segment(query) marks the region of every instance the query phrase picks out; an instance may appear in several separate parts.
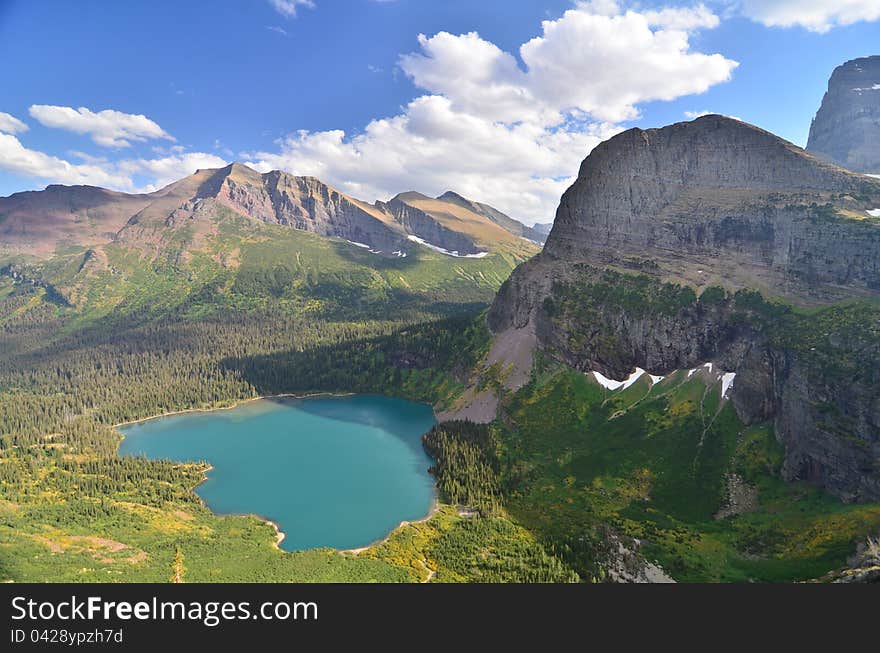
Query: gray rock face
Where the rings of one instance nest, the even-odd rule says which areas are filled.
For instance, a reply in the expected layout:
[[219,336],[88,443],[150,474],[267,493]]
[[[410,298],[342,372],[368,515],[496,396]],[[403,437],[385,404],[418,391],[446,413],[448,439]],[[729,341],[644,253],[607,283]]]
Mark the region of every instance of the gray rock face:
[[543,235],[545,239],[552,229],[553,223],[537,223],[533,225],[532,229],[539,234]]
[[[634,272],[693,288],[697,294],[710,285],[724,286],[728,292],[756,288],[775,298],[795,303],[828,304],[845,297],[876,296],[880,291],[880,225],[869,218],[868,207],[880,207],[880,183],[820,161],[771,134],[730,119],[712,116],[658,130],[630,130],[599,146],[583,163],[578,181],[564,194],[544,253],[517,268],[500,290],[487,318],[492,331],[533,327],[541,350],[581,371],[597,370],[616,379],[626,378],[636,365],[658,375],[712,361],[737,374],[731,398],[741,420],[750,424],[771,419],[786,450],[783,476],[813,482],[848,501],[880,499],[880,370],[870,369],[860,376],[829,376],[812,353],[759,326],[762,320],[746,320],[731,298],[712,303],[696,302],[651,313],[637,304],[606,304],[576,290],[594,284],[625,284]],[[831,326],[826,341],[832,360],[873,361],[880,355],[880,340],[871,336],[857,342],[839,341]],[[578,310],[561,314],[558,306],[566,287]],[[607,268],[623,274],[604,276]]]
[[368,244],[377,249],[389,253],[402,248],[406,242],[405,230],[394,223],[392,216],[348,197],[313,177],[301,177],[278,171],[260,175],[244,166],[235,165],[239,169],[224,176],[216,195],[220,201],[239,212],[262,221],[284,225],[322,235],[340,237],[352,241]]
[[673,312],[651,312],[598,301],[586,295],[575,302],[576,311],[559,310],[560,300],[566,288],[578,291],[592,284],[614,284],[599,269],[580,264],[567,267],[542,255],[518,268],[499,293],[489,315],[489,326],[497,333],[508,334],[510,329],[533,328],[540,348],[554,358],[582,372],[596,370],[621,381],[637,366],[659,376],[711,362],[738,375],[730,396],[738,415],[748,425],[772,420],[777,438],[787,449],[781,474],[788,480],[804,480],[820,486],[847,501],[880,499],[880,395],[876,390],[880,385],[880,342],[835,342],[836,333],[828,334],[833,356],[852,361],[866,361],[863,374],[829,374],[808,350],[783,344],[756,320],[742,319],[750,313],[736,306],[734,299],[708,304],[696,301]]
[[811,126],[807,150],[851,170],[866,173],[880,174],[880,55],[848,61],[834,70],[820,108]]
[[859,544],[855,555],[848,561],[849,565],[847,568],[833,572],[821,580],[837,583],[865,583],[880,584],[880,537],[868,537],[865,541]]
[[681,123],[660,129],[631,129],[598,146],[582,164],[578,180],[563,196],[545,251],[556,258],[638,268],[648,261],[658,272],[697,286],[715,283],[731,288],[755,287],[770,293],[820,300],[880,289],[880,229],[865,223],[869,211],[880,206],[880,181],[851,173],[819,161],[795,146],[753,126],[721,116],[706,116],[690,123]]

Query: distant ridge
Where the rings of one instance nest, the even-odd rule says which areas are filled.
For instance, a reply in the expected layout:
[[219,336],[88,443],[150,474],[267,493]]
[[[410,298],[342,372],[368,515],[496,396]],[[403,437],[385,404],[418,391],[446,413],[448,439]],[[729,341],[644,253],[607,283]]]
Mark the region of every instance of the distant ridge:
[[46,190],[21,193],[0,199],[0,256],[24,255],[40,258],[51,256],[59,247],[78,246],[92,247],[116,240],[161,242],[164,230],[188,224],[198,233],[202,223],[196,219],[207,209],[207,199],[249,218],[367,245],[376,253],[394,255],[423,241],[451,255],[475,255],[500,249],[522,240],[544,241],[538,234],[494,208],[450,192],[436,199],[414,191],[399,194],[387,202],[368,203],[349,196],[313,177],[293,175],[280,171],[261,173],[241,163],[235,162],[218,169],[202,169],[151,194],[126,194],[88,186],[49,186]]

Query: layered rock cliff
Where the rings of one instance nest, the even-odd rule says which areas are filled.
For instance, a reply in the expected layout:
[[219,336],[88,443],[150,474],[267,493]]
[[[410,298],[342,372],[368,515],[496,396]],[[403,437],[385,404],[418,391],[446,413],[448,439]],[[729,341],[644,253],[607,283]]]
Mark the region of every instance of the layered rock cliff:
[[756,287],[772,295],[796,296],[806,301],[822,301],[880,289],[880,237],[869,212],[880,205],[880,182],[820,161],[791,144],[751,125],[721,116],[709,116],[655,130],[629,130],[598,146],[583,164],[577,181],[563,196],[545,251],[549,256],[639,269],[648,262],[660,274],[698,286],[716,283],[732,288]]
[[880,56],[872,56],[849,61],[834,70],[820,108],[811,125],[807,150],[851,170],[880,175]]
[[406,242],[406,231],[389,214],[343,194],[313,177],[294,176],[280,171],[274,171],[261,175],[239,164],[233,164],[231,173],[223,175],[216,197],[223,203],[239,212],[266,222],[275,223],[327,236],[341,237],[351,241],[368,244],[378,250],[390,253],[403,247]]
[[430,214],[407,201],[415,197],[429,199],[419,194],[410,192],[396,196],[387,203],[379,203],[380,208],[394,216],[410,235],[414,235],[449,251],[454,251],[465,255],[478,253],[480,250],[473,240],[464,234],[453,231],[434,219]]
[[711,362],[737,374],[731,400],[745,423],[773,420],[778,439],[786,446],[784,477],[811,481],[847,500],[880,499],[880,345],[880,315],[870,302],[834,307],[834,301],[880,294],[880,223],[870,213],[880,205],[880,182],[823,162],[767,132],[728,118],[710,116],[657,130],[630,130],[597,147],[582,165],[578,179],[564,195],[544,253],[518,268],[503,286],[489,314],[490,327],[509,341],[512,332],[534,338],[537,348],[582,371],[596,370],[616,379],[626,378],[636,365],[658,375]]

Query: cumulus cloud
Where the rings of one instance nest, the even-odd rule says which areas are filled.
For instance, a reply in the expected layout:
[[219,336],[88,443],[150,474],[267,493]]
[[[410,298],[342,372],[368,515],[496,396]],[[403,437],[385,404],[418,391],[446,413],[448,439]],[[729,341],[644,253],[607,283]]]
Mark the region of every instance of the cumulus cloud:
[[313,0],[269,0],[270,5],[278,12],[282,15],[289,18],[296,17],[297,13],[299,7],[314,8],[315,6]]
[[665,8],[655,11],[646,11],[644,15],[649,24],[671,29],[692,30],[704,28],[709,29],[717,27],[720,23],[720,18],[704,5],[701,4],[691,8]]
[[[371,121],[358,133],[348,134],[340,130],[295,132],[280,140],[275,149],[250,153],[244,158],[258,170],[283,169],[295,174],[314,175],[356,197],[367,200],[384,199],[404,190],[419,190],[436,195],[450,189],[495,206],[527,222],[551,220],[561,193],[571,184],[583,158],[600,142],[625,128],[621,124],[638,116],[641,103],[696,94],[729,79],[737,63],[723,56],[694,51],[689,40],[695,31],[715,27],[719,19],[702,5],[684,9],[625,10],[612,0],[581,2],[558,18],[542,22],[540,36],[522,44],[515,56],[474,32],[456,35],[445,32],[419,38],[419,51],[400,57],[399,67],[423,94],[407,103],[396,115]],[[153,190],[202,168],[223,166],[226,162],[215,154],[184,151],[182,147],[153,145],[154,159],[133,158],[111,161],[99,157],[75,158],[76,163],[25,148],[14,135],[4,135],[0,145],[0,169],[53,182],[95,184],[122,190]],[[117,112],[34,105],[30,115],[45,125],[88,135],[99,145],[118,147],[153,139],[175,140],[149,118]],[[273,2],[278,10],[289,15],[308,2]]]
[[542,34],[519,48],[520,60],[474,32],[456,35],[445,32],[419,38],[420,51],[400,57],[400,69],[426,94],[408,103],[397,116],[371,121],[361,133],[350,135],[338,130],[318,132],[301,131],[282,140],[277,151],[252,152],[250,163],[263,171],[277,167],[298,174],[313,174],[349,193],[365,199],[387,198],[399,191],[415,189],[434,194],[450,189],[488,203],[529,222],[550,220],[563,190],[571,183],[581,161],[595,145],[622,129],[619,123],[638,118],[640,103],[704,92],[713,85],[728,80],[738,63],[721,55],[693,52],[689,40],[695,30],[716,27],[719,19],[703,5],[685,9],[663,9],[646,12],[623,10],[613,0],[595,0],[577,5],[557,19],[542,22]]
[[512,214],[526,218],[545,218],[551,213],[584,155],[599,143],[620,130],[614,125],[593,124],[576,129],[542,130],[526,124],[513,125],[489,120],[456,111],[448,98],[432,95],[414,99],[399,116],[370,122],[363,133],[348,139],[343,131],[300,132],[283,140],[280,152],[256,152],[249,164],[260,170],[283,169],[299,174],[316,176],[357,197],[368,199],[387,198],[399,191],[416,190],[438,194],[450,189],[479,200],[488,201]]
[[[150,192],[190,174],[201,168],[223,167],[228,162],[212,154],[196,152],[186,153],[176,150],[172,153],[155,159],[133,158],[113,162],[76,151],[71,154],[84,162],[73,163],[64,159],[25,147],[15,136],[0,133],[0,170],[25,177],[40,179],[51,183],[92,185],[130,192]],[[142,175],[150,181],[139,187],[135,182],[136,175]]]
[[70,107],[46,105],[32,105],[29,110],[31,116],[46,127],[62,129],[80,134],[88,134],[96,145],[108,147],[128,147],[134,142],[141,142],[151,139],[176,140],[152,120],[141,114],[129,114],[109,109],[96,112],[84,107],[77,109]]
[[520,54],[527,67],[531,91],[545,103],[559,110],[581,110],[599,119],[618,121],[638,118],[636,104],[653,100],[669,100],[685,95],[704,92],[713,85],[728,80],[738,63],[718,54],[707,55],[690,51],[689,30],[652,25],[652,21],[663,20],[685,24],[687,12],[693,14],[691,21],[705,27],[704,9],[678,9],[677,18],[657,18],[661,12],[642,14],[632,11],[616,15],[601,15],[575,10],[568,11],[558,21],[543,21],[543,36],[533,39],[521,47]]
[[131,180],[127,177],[107,170],[104,165],[91,163],[77,164],[24,147],[14,135],[0,134],[0,169],[20,176],[41,178],[55,183],[72,184],[86,184],[125,189],[130,188]]
[[24,123],[10,114],[4,112],[0,112],[0,133],[15,134],[28,131],[29,127]]
[[135,189],[140,192],[152,192],[193,173],[199,169],[219,168],[228,164],[227,160],[210,153],[196,152],[185,153],[177,152],[166,156],[153,159],[129,159],[118,162],[115,166],[118,171],[130,179],[135,175],[142,175],[153,181]]
[[880,2],[876,0],[741,0],[740,7],[743,14],[755,21],[770,27],[787,27],[800,26],[815,32],[824,33],[835,27],[848,25],[863,21],[874,21],[880,19]]
[[[691,9],[666,9],[642,14],[631,11],[621,14],[594,13],[583,6],[565,13],[558,21],[543,21],[543,35],[526,42],[519,50],[527,69],[521,70],[514,56],[483,39],[476,32],[455,36],[444,31],[432,37],[419,36],[421,52],[402,56],[400,66],[420,88],[449,97],[458,109],[494,120],[532,120],[547,124],[560,121],[564,112],[576,110],[608,122],[638,118],[637,103],[653,100],[666,100],[707,90],[710,86],[729,79],[737,64],[719,54],[706,55],[689,51],[688,30],[718,25],[718,18],[703,6]],[[602,13],[611,7],[600,5]]]

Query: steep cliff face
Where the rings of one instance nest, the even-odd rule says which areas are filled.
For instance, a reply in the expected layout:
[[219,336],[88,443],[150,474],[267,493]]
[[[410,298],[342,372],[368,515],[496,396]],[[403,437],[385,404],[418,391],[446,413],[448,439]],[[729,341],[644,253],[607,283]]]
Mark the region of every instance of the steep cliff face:
[[756,287],[770,294],[820,301],[880,289],[880,232],[873,224],[869,212],[880,205],[880,183],[869,177],[856,175],[820,161],[791,144],[751,125],[719,116],[707,116],[692,122],[651,130],[629,130],[598,146],[582,165],[578,180],[564,195],[544,251],[557,258],[640,269],[647,263],[656,267],[656,273],[698,286],[716,283],[730,288]]
[[552,222],[550,223],[537,223],[531,228],[536,232],[542,236],[545,241],[552,228],[553,224]]
[[406,193],[397,196],[388,202],[379,206],[393,215],[409,234],[416,236],[434,245],[450,251],[454,251],[464,255],[475,254],[480,251],[475,242],[465,234],[459,233],[448,228],[436,220],[427,212],[405,200],[412,200],[413,196],[424,197],[416,193]]
[[[832,300],[876,295],[880,289],[880,227],[867,212],[880,205],[880,183],[824,163],[768,133],[734,120],[712,116],[658,130],[631,130],[599,146],[584,162],[578,180],[564,195],[544,253],[518,268],[501,289],[488,317],[493,331],[533,330],[539,349],[581,371],[595,370],[622,380],[637,366],[659,375],[711,362],[738,374],[730,399],[746,424],[773,419],[778,439],[786,445],[784,476],[820,484],[846,500],[880,499],[880,371],[880,313],[868,302],[835,307]],[[753,289],[790,304],[812,304],[811,312],[766,301]]]
[[313,177],[301,177],[278,171],[261,175],[239,164],[233,164],[244,171],[225,175],[217,194],[219,200],[234,210],[266,222],[275,223],[327,236],[334,236],[370,245],[379,250],[390,253],[403,247],[406,242],[406,232],[388,213],[349,197]]
[[377,207],[391,212],[410,233],[447,250],[467,255],[489,250],[500,245],[521,245],[523,237],[521,231],[522,225],[510,219],[503,224],[488,217],[489,209],[500,216],[504,215],[490,207],[482,207],[453,193],[448,193],[437,198],[432,198],[417,192],[400,193],[387,203],[377,203]]
[[811,126],[807,150],[851,170],[866,173],[880,174],[880,56],[872,56],[849,61],[834,70],[820,108]]

